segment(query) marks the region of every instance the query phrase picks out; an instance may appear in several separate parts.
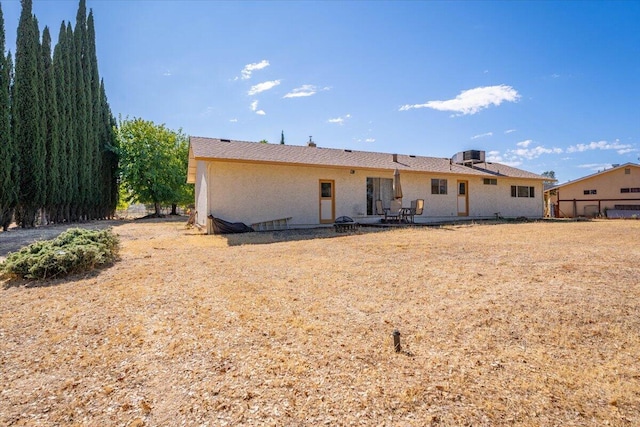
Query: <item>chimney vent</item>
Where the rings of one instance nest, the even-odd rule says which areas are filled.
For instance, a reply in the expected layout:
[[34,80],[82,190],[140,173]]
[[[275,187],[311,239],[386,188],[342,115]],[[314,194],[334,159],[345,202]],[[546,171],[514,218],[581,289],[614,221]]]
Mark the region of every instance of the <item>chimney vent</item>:
[[397,164],[398,160],[398,155],[396,154],[392,154],[393,162],[396,162]]
[[309,136],[308,147],[316,147],[316,143],[312,141],[312,136]]

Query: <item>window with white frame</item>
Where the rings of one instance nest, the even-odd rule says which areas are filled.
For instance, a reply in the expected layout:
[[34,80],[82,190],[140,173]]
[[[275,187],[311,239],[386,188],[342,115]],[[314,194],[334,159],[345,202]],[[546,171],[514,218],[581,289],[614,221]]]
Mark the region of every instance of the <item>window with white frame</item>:
[[526,198],[534,198],[535,196],[535,187],[531,186],[511,186],[511,197]]
[[431,179],[431,194],[442,194],[446,195],[447,193],[447,180],[445,179]]

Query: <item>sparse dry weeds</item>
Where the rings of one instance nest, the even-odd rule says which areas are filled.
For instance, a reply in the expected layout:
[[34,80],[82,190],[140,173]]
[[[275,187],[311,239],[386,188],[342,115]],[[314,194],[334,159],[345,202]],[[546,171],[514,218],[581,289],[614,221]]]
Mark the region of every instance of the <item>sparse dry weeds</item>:
[[[121,261],[107,269],[90,275],[26,286],[5,282],[0,292],[0,425],[218,425],[563,426],[640,425],[640,221],[590,221],[458,226],[335,234],[333,230],[227,236],[202,236],[176,222],[128,222],[114,228],[121,238]],[[394,353],[391,332],[399,328],[404,352]]]

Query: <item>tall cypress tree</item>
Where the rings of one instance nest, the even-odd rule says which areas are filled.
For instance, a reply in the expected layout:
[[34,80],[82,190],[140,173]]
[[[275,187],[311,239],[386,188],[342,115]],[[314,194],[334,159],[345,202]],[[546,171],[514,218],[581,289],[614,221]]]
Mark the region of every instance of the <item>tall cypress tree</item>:
[[86,9],[85,0],[80,0],[79,6],[76,18],[76,24],[73,32],[74,38],[74,52],[75,80],[73,87],[76,98],[76,110],[75,114],[76,120],[76,141],[78,145],[78,179],[80,203],[80,215],[81,219],[86,219],[89,213],[91,182],[91,151],[88,128],[89,112],[87,99],[88,95],[85,72],[83,64],[87,55],[86,30]]
[[109,139],[113,148],[110,156],[111,180],[110,184],[111,192],[110,204],[111,212],[111,216],[115,216],[116,209],[119,202],[120,192],[120,177],[119,172],[120,170],[119,155],[117,154],[118,146],[116,131],[117,127],[117,121],[114,115],[113,115],[109,109]]
[[117,141],[116,135],[114,131],[117,125],[115,117],[112,115],[106,95],[104,81],[101,81],[100,90],[101,114],[101,139],[104,143],[102,169],[102,192],[105,196],[104,217],[113,217],[118,203],[119,193],[118,168]]
[[17,202],[18,191],[17,162],[17,155],[11,134],[10,111],[10,90],[12,70],[12,61],[9,53],[5,58],[5,34],[3,14],[0,3],[0,227],[6,231],[12,220],[13,215],[13,211]]
[[60,148],[59,117],[57,103],[57,94],[53,63],[51,53],[51,37],[48,27],[44,27],[42,39],[42,51],[44,94],[44,99],[43,108],[45,120],[46,166],[47,177],[46,182],[46,208],[50,221],[59,222],[60,214],[60,208],[62,204],[61,185],[62,180],[60,172]]
[[19,176],[18,218],[22,227],[35,227],[36,214],[45,201],[45,164],[46,152],[44,136],[44,124],[42,110],[42,74],[40,68],[40,57],[41,51],[38,24],[32,13],[32,0],[21,0],[22,8],[17,34],[14,84],[13,91],[12,108],[13,130],[14,142],[18,148],[19,158]]
[[68,53],[69,45],[67,39],[66,26],[65,22],[62,22],[59,33],[58,40],[54,50],[53,61],[53,66],[55,79],[56,97],[56,104],[58,112],[58,128],[60,145],[59,148],[59,173],[61,178],[60,189],[60,221],[70,221],[70,206],[73,196],[73,192],[70,165],[70,160],[73,153],[73,146],[69,131],[71,116],[69,102],[69,72]]
[[82,212],[80,210],[82,202],[79,181],[80,153],[78,136],[77,104],[75,95],[76,85],[76,54],[75,39],[72,28],[71,23],[67,23],[66,34],[67,49],[66,64],[67,69],[66,86],[68,97],[68,115],[67,119],[69,148],[68,168],[71,185],[70,220],[77,221]]
[[95,39],[95,25],[92,11],[90,10],[87,19],[87,34],[86,39],[87,45],[85,62],[86,68],[85,72],[88,98],[88,104],[90,108],[88,120],[88,125],[89,129],[88,133],[91,150],[91,158],[92,184],[91,189],[92,211],[95,218],[103,218],[101,207],[104,203],[101,186],[102,143],[100,138],[101,118],[100,87],[100,80],[98,70],[98,64]]
[[47,26],[43,31],[41,45],[37,20],[32,14],[32,0],[21,0],[22,12],[18,29],[15,76],[10,55],[4,56],[4,24],[0,8],[0,151],[0,226],[7,226],[15,207],[15,217],[23,227],[34,227],[38,210],[48,213],[51,220],[56,222],[112,216],[117,202],[118,187],[117,176],[118,156],[113,148],[116,140],[113,128],[116,123],[110,110],[98,71],[93,11],[87,17],[86,0],[80,0],[74,30],[71,23],[62,23],[58,40],[52,56],[51,36]]

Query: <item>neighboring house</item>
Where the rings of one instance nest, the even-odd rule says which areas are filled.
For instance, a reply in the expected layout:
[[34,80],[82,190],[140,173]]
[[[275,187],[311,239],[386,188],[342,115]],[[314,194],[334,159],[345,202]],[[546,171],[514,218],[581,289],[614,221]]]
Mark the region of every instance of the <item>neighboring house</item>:
[[539,218],[543,216],[543,181],[548,178],[506,165],[484,161],[484,151],[466,151],[455,155],[452,159],[321,148],[310,141],[307,146],[257,143],[198,137],[190,137],[188,182],[195,184],[196,223],[205,225],[209,215],[232,222],[241,222],[259,229],[292,227],[302,228],[334,223],[337,217],[348,216],[360,223],[380,222],[381,215],[376,211],[376,200],[381,200],[387,208],[393,198],[393,182],[395,169],[399,170],[404,206],[409,206],[412,199],[425,199],[424,212],[415,218],[416,224],[456,219],[472,219],[493,218],[497,216]]
[[550,207],[549,211],[553,217],[567,218],[604,216],[611,217],[630,217],[634,215],[640,217],[640,165],[632,163],[626,163],[579,179],[555,186],[545,190],[545,195]]

